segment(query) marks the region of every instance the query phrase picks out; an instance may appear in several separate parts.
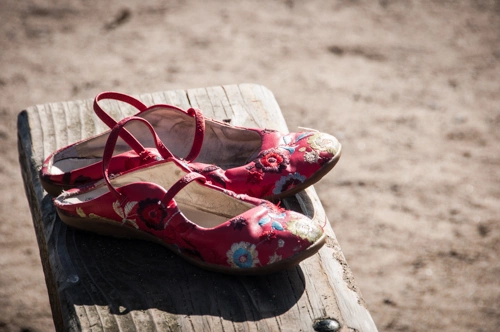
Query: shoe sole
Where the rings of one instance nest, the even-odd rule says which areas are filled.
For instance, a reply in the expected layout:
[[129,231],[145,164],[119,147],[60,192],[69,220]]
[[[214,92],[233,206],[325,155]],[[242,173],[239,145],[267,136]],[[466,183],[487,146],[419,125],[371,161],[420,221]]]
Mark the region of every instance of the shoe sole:
[[58,210],[58,214],[61,220],[67,225],[77,229],[111,237],[143,240],[159,244],[166,247],[179,256],[196,266],[206,270],[227,274],[236,275],[262,275],[277,272],[297,265],[302,261],[318,252],[326,241],[326,234],[324,234],[314,243],[305,250],[293,256],[263,267],[245,268],[234,268],[221,266],[203,262],[181,254],[175,247],[146,232],[126,226],[116,222],[98,219],[76,217],[68,215],[63,212]]
[[44,190],[49,194],[54,197],[56,197],[60,195],[64,190],[75,188],[75,186],[70,186],[72,185],[66,186],[56,185],[52,183],[48,182],[44,180],[40,177],[40,182]]

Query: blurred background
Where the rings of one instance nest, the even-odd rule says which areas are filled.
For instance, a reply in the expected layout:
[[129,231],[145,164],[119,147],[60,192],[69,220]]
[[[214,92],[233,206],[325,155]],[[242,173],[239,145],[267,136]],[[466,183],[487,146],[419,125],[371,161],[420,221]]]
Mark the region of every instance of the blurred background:
[[18,165],[16,122],[19,112],[29,106],[51,102],[93,98],[99,91],[112,90],[133,94],[241,83],[259,83],[273,91],[291,131],[300,126],[335,134],[344,146],[341,161],[316,187],[361,293],[380,331],[498,331],[500,324],[500,142],[500,0],[408,1],[315,0],[309,1],[194,1],[1,0],[0,7],[0,215],[0,331],[54,331],[37,243]]

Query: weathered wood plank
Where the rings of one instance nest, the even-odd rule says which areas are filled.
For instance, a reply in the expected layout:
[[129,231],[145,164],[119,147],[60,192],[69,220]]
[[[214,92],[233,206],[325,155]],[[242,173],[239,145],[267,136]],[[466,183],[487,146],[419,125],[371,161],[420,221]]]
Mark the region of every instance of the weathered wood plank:
[[213,109],[213,118],[222,120],[231,123],[233,115],[228,101],[225,95],[224,89],[220,86],[215,86],[217,87],[212,87],[206,88],[209,99]]
[[[288,132],[288,129],[279,106],[271,92],[267,89],[260,85],[240,84],[238,87],[244,105],[248,105],[250,106],[244,109],[249,112],[259,119],[260,123],[261,123],[268,127],[270,124],[274,124],[275,128],[272,128],[284,132]],[[274,112],[266,112],[270,109],[277,110]],[[227,91],[231,89],[230,87],[226,87]]]
[[[163,247],[142,241],[109,238],[68,228],[59,220],[52,203],[52,198],[43,191],[38,178],[38,171],[44,159],[54,150],[107,129],[91,111],[92,99],[34,106],[21,113],[18,119],[19,155],[23,178],[36,232],[54,319],[57,330],[148,331],[312,331],[315,321],[328,318],[336,320],[341,326],[339,331],[377,331],[360,295],[314,188],[310,188],[283,202],[285,207],[300,211],[325,223],[328,236],[327,245],[317,254],[293,268],[266,276],[252,277],[236,277],[200,270]],[[160,92],[138,95],[145,104],[168,103],[184,108],[197,107],[203,110],[205,115],[221,120],[228,119],[235,125],[266,127],[286,131],[287,127],[275,98],[267,88],[253,84],[243,84],[206,88]],[[103,100],[114,119],[134,114],[135,110],[124,103]]]

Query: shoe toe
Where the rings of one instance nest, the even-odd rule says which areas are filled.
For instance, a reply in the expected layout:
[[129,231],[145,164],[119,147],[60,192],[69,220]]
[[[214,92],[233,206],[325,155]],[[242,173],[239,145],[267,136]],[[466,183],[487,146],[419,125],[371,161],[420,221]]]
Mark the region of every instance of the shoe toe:
[[291,218],[286,227],[288,231],[297,236],[305,240],[308,240],[311,244],[314,243],[322,237],[323,233],[323,228],[318,224],[316,220],[311,219],[301,214],[291,211],[290,210],[290,214]]
[[319,161],[323,163],[328,161],[334,158],[339,154],[341,146],[338,140],[333,136],[329,134],[317,132],[306,138],[307,140],[306,144],[303,148],[304,154],[304,161],[311,163],[315,163]]

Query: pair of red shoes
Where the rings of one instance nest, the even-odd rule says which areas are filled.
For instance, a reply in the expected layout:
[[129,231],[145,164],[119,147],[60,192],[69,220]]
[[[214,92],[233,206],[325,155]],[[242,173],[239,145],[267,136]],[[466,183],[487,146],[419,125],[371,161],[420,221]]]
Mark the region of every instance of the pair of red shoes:
[[[318,223],[299,213],[285,210],[266,200],[290,196],[318,181],[336,164],[340,156],[341,146],[333,136],[315,131],[285,134],[273,130],[238,127],[204,117],[200,111],[192,108],[186,111],[171,105],[156,105],[149,107],[130,96],[114,92],[103,92],[94,99],[94,111],[112,130],[60,149],[47,158],[40,171],[41,182],[46,191],[55,196],[54,203],[62,221],[74,227],[107,235],[139,238],[161,243],[199,267],[227,273],[253,274],[268,273],[292,266],[317,252],[325,242],[324,230]],[[116,123],[99,105],[99,100],[112,99],[128,103],[138,109],[140,113]]]

